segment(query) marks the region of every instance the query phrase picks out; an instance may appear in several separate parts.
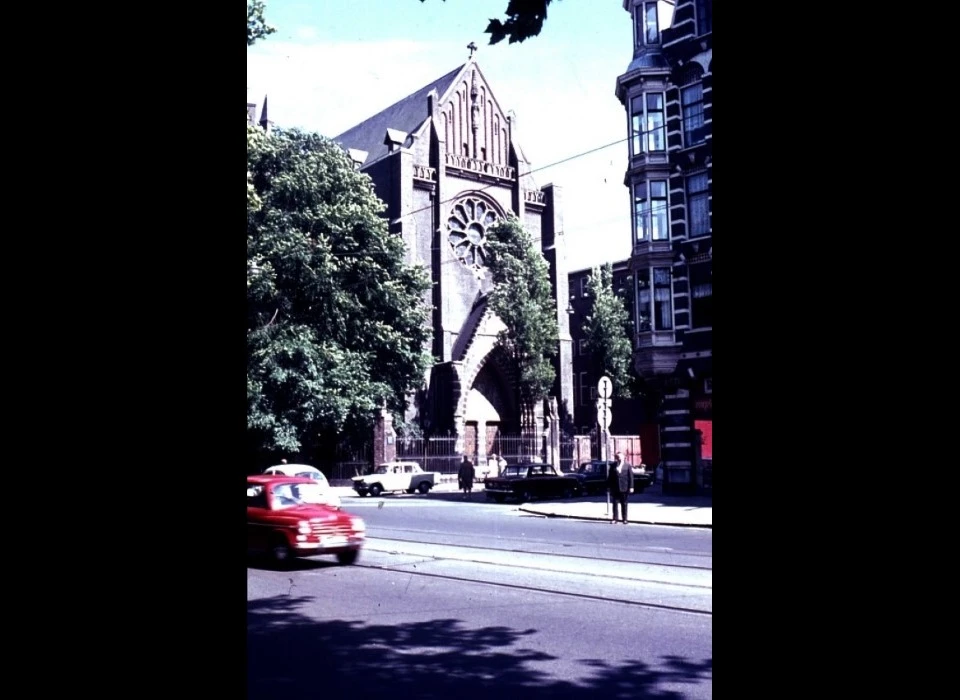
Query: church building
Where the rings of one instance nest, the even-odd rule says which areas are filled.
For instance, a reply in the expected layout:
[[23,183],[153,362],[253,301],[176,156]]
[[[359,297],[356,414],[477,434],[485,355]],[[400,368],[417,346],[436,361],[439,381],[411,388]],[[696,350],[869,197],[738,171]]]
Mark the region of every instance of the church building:
[[[423,301],[432,311],[432,351],[434,362],[419,393],[412,398],[405,421],[419,425],[425,434],[462,437],[464,452],[485,455],[497,434],[520,434],[522,425],[514,372],[496,338],[504,323],[487,306],[487,296],[493,287],[487,267],[486,232],[512,212],[540,248],[549,265],[559,333],[553,392],[561,419],[571,410],[573,398],[567,279],[561,207],[561,188],[555,185],[537,186],[531,174],[531,166],[515,139],[516,118],[501,105],[472,53],[469,61],[332,139],[349,152],[359,170],[371,176],[377,194],[385,203],[390,232],[404,239],[408,263],[425,266],[433,282]],[[540,405],[536,417],[542,419],[544,409]]]

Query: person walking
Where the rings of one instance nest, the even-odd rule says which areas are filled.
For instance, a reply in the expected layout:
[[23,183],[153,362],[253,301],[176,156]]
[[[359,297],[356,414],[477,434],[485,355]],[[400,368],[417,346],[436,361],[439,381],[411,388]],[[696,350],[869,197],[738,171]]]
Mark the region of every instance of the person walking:
[[634,477],[632,469],[629,465],[624,464],[624,454],[618,451],[614,462],[609,468],[607,484],[612,503],[612,515],[611,524],[618,522],[618,507],[622,512],[622,524],[628,524],[628,496],[634,489]]
[[458,480],[460,488],[464,494],[463,498],[466,499],[472,491],[475,475],[475,470],[473,464],[466,454],[464,454],[458,474]]

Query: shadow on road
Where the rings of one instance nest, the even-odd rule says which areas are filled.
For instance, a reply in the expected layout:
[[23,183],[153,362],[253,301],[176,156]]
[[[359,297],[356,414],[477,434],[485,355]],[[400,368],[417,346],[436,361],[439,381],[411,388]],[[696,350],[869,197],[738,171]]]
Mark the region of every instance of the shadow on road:
[[524,646],[524,640],[536,630],[516,630],[503,626],[470,629],[455,619],[441,619],[418,623],[370,625],[343,620],[315,621],[298,611],[312,599],[308,596],[279,596],[248,602],[247,625],[248,700],[302,700],[320,698],[406,697],[471,700],[495,696],[539,700],[556,699],[585,700],[601,697],[607,700],[652,698],[678,700],[689,695],[661,687],[665,684],[698,684],[712,679],[712,658],[697,662],[673,656],[657,660],[655,669],[642,659],[623,664],[588,658],[577,659],[584,669],[579,684],[553,678],[535,669],[536,662],[555,658],[547,652]]

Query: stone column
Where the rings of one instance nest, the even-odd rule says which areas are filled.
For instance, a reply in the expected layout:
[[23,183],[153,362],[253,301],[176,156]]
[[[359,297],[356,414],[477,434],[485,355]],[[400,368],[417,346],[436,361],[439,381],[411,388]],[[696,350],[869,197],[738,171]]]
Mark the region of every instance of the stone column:
[[374,466],[384,462],[395,461],[396,457],[396,434],[393,427],[393,417],[385,408],[381,410],[375,421],[373,439],[373,454]]
[[560,422],[556,397],[550,397],[548,403],[548,408],[545,417],[546,457],[545,461],[553,465],[558,472],[560,469]]

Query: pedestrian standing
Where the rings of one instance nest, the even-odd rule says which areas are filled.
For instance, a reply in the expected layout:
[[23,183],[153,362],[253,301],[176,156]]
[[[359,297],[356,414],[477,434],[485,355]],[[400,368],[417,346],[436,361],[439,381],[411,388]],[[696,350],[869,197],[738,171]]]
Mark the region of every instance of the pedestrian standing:
[[607,484],[613,506],[611,524],[618,522],[618,508],[622,510],[622,524],[628,524],[628,496],[634,489],[634,477],[631,467],[624,463],[624,454],[617,451],[615,461],[609,468]]
[[458,474],[458,480],[460,488],[464,494],[464,499],[468,498],[473,486],[475,475],[475,470],[473,464],[466,454],[464,454]]

